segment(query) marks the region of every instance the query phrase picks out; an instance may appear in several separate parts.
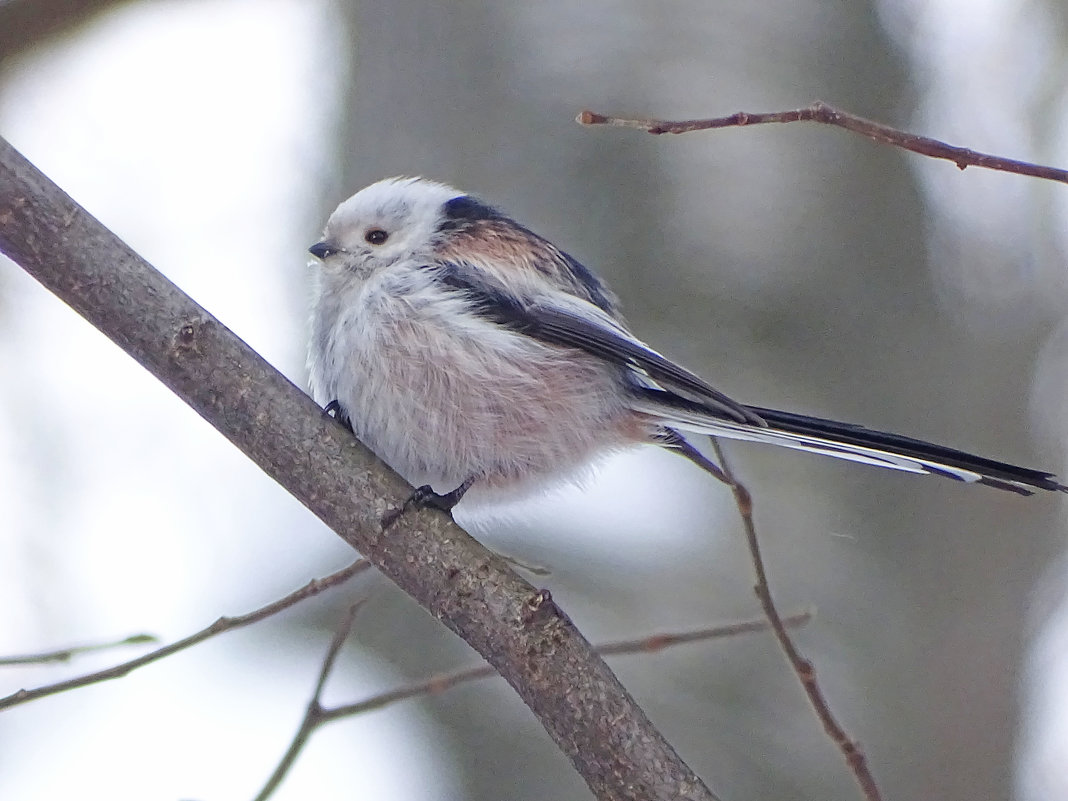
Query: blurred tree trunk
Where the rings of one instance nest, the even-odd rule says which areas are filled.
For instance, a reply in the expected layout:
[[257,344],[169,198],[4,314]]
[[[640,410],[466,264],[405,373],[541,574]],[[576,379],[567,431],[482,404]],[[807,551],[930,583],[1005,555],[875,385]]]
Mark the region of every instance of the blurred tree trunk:
[[[643,220],[656,227],[655,142],[626,137],[609,149],[602,138],[580,129],[572,119],[579,109],[563,95],[558,82],[532,81],[518,54],[538,46],[519,25],[520,13],[488,0],[446,4],[426,0],[400,4],[369,0],[338,3],[350,36],[351,79],[337,140],[337,183],[324,209],[374,180],[393,175],[423,175],[484,196],[540,230],[606,264],[650,264],[648,232],[612,221]],[[452,752],[469,784],[469,798],[510,798],[582,797],[582,783],[505,687],[481,685],[461,690],[433,705],[452,741]],[[374,642],[398,668],[415,679],[442,668],[449,652],[459,665],[469,658],[435,623],[416,613],[408,600],[398,597],[381,629],[402,635],[376,637]],[[622,86],[604,85],[599,100],[622,91]]]
[[127,4],[131,0],[8,0],[0,4],[0,69],[25,51],[40,45],[48,39],[66,36],[104,11]]

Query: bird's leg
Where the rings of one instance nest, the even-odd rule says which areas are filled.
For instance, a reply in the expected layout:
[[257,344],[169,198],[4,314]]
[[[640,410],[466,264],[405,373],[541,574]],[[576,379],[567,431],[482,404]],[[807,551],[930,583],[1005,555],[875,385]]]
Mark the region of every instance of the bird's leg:
[[416,489],[405,503],[405,507],[424,508],[431,508],[449,512],[456,506],[473,484],[475,480],[473,477],[466,480],[454,490],[440,495],[435,493],[430,485],[424,485]]
[[657,434],[657,443],[666,448],[677,452],[725,484],[733,487],[734,483],[715,462],[703,454],[691,444],[678,432],[670,428],[664,428]]
[[324,407],[323,412],[324,415],[336,421],[351,432],[354,432],[350,419],[347,414],[343,411],[338,400],[336,399],[331,401]]
[[459,502],[474,483],[476,479],[472,477],[465,481],[455,489],[447,493],[438,495],[429,484],[418,487],[403,504],[400,508],[391,510],[384,515],[381,522],[383,530],[389,529],[408,509],[432,508],[449,513]]

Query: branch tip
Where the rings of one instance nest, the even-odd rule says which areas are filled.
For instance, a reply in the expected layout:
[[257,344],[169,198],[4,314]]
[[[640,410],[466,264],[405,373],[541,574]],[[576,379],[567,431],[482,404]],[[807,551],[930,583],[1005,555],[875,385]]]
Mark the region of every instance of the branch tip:
[[1068,170],[983,153],[951,145],[932,138],[909,133],[842,110],[821,101],[816,101],[807,107],[786,111],[753,113],[741,111],[724,117],[674,121],[653,119],[616,117],[583,110],[576,119],[585,126],[603,125],[636,129],[653,135],[667,133],[678,134],[729,127],[742,127],[760,124],[800,122],[813,122],[839,127],[878,142],[933,158],[951,161],[962,171],[971,166],[1060,182],[1068,184]]

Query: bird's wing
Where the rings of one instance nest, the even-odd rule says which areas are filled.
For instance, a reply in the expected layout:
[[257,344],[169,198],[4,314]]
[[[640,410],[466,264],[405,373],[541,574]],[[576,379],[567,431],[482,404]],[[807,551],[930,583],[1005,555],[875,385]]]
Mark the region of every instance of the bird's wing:
[[564,291],[541,292],[528,298],[490,282],[484,274],[463,263],[450,262],[433,265],[442,286],[463,294],[478,315],[542,342],[576,348],[629,370],[633,379],[631,407],[671,429],[776,445],[902,471],[940,475],[965,482],[980,483],[1028,495],[1035,490],[1068,491],[1053,474],[999,462],[924,441],[846,423],[739,404],[719,392],[696,375],[665,358],[632,335],[618,320],[588,301]]
[[502,286],[490,284],[480,272],[462,263],[449,262],[433,265],[441,285],[464,294],[478,314],[518,332],[544,342],[578,349],[633,371],[636,383],[648,383],[700,404],[711,412],[742,424],[761,427],[765,424],[757,414],[718,391],[698,376],[664,357],[633,336],[622,324],[600,308],[580,297],[563,291],[545,291],[526,299]]

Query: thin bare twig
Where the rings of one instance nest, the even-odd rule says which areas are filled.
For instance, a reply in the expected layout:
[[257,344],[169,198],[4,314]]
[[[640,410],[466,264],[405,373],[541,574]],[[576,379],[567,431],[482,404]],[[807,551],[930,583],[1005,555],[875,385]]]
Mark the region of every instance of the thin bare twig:
[[906,132],[857,116],[817,100],[809,107],[787,111],[758,113],[740,112],[724,117],[676,121],[608,116],[587,110],[581,111],[575,120],[584,126],[601,125],[630,128],[654,134],[679,134],[697,131],[771,123],[814,122],[835,126],[860,134],[870,139],[934,158],[949,160],[962,170],[971,166],[1068,183],[1068,171],[1061,169],[1002,157],[952,145],[935,139]]
[[0,699],[0,710],[58,693],[125,676],[134,670],[188,648],[219,634],[256,623],[343,582],[371,566],[365,559],[359,559],[346,567],[321,579],[314,579],[296,591],[252,612],[234,617],[222,617],[204,629],[189,636],[137,658],[105,669],[29,690],[21,690]]
[[313,694],[307,706],[303,720],[286,753],[262,789],[255,797],[255,801],[264,801],[272,795],[296,760],[310,736],[323,720],[324,709],[321,702],[322,694],[341,648],[349,634],[356,615],[362,605],[362,601],[350,607],[338,626],[323,660]]
[[801,684],[826,733],[843,754],[867,801],[881,801],[881,793],[867,765],[866,756],[856,742],[852,740],[835,718],[819,685],[814,665],[801,654],[789,635],[772,596],[753,516],[753,503],[750,493],[733,472],[717,439],[713,438],[713,445],[719,466],[729,481],[743,525],[756,577],[755,592],[780,646]]
[[88,653],[135,645],[152,644],[158,642],[160,638],[150,634],[142,633],[129,636],[117,641],[74,646],[42,653],[0,657],[0,667],[11,666],[68,662],[75,657]]
[[[315,694],[308,706],[302,723],[271,777],[254,801],[265,801],[277,788],[296,760],[315,728],[332,721],[376,710],[404,700],[425,695],[436,695],[461,684],[481,679],[497,677],[498,673],[487,664],[432,676],[422,681],[403,686],[358,702],[327,708],[322,707],[320,700],[325,676],[321,670]],[[679,632],[658,633],[639,638],[621,640],[595,646],[596,652],[602,656],[651,653],[682,644],[769,630],[770,625],[766,618]],[[814,616],[810,610],[781,619],[784,626],[795,627],[807,624]],[[324,664],[327,668],[333,664],[330,654],[337,651],[333,643]]]
[[[322,710],[322,721],[326,722],[382,708],[397,702],[422,695],[435,695],[463,683],[496,676],[496,672],[488,664],[432,676],[424,680],[373,696],[362,701]],[[635,639],[627,639],[595,646],[596,652],[603,656],[651,653],[682,644],[768,630],[771,626],[767,620],[761,619],[679,632],[658,633]],[[783,619],[783,624],[788,627],[795,627],[807,624],[812,618],[813,612],[801,612]]]

